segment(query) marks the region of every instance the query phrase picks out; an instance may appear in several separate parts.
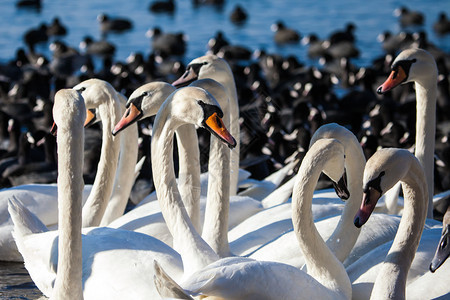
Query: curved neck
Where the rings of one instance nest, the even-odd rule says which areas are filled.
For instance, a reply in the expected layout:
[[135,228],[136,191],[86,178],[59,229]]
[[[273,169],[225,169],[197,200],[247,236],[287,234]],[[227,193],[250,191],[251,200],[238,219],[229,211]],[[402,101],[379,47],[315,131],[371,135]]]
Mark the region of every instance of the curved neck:
[[57,299],[64,299],[69,295],[75,299],[82,299],[82,253],[81,228],[82,192],[84,184],[82,179],[84,142],[84,132],[82,128],[74,128],[69,133],[62,130],[58,130],[57,144],[58,158],[58,222],[59,226],[58,249],[58,258],[57,273],[54,288],[52,294],[52,298]]
[[426,186],[424,186],[425,176],[418,162],[413,160],[410,168],[407,173],[407,177],[402,179],[402,185],[405,201],[402,218],[395,238],[375,282],[372,292],[371,298],[376,299],[385,299],[389,298],[398,299],[405,299],[405,292],[407,275],[419,244],[426,218],[426,208],[428,203]]
[[220,257],[226,257],[231,255],[228,239],[228,219],[229,213],[230,191],[229,187],[230,183],[230,151],[226,145],[222,143],[219,139],[212,137],[210,143],[210,151],[208,173],[208,187],[207,200],[205,210],[205,216],[202,235],[204,239]]
[[119,160],[115,178],[113,190],[111,198],[108,203],[100,224],[100,226],[106,226],[119,217],[123,215],[131,192],[132,187],[135,181],[135,168],[138,156],[138,130],[137,123],[130,125],[127,132],[120,137],[120,149]]
[[338,260],[342,262],[347,258],[356,242],[361,229],[354,226],[353,219],[359,208],[363,194],[363,176],[365,163],[366,161],[361,147],[355,137],[355,142],[349,145],[345,145],[346,158],[345,163],[347,175],[347,181],[349,186],[350,196],[346,201],[345,206],[338,224],[330,238],[325,242],[333,253],[334,253]]
[[177,123],[176,118],[171,118],[166,109],[170,104],[161,109],[155,121],[154,126],[153,138],[151,144],[152,160],[152,164],[155,186],[162,213],[169,230],[173,237],[174,249],[180,253],[183,261],[185,276],[217,260],[218,256],[202,238],[195,229],[187,214],[186,210],[183,205],[177,186],[175,178],[173,160],[173,141],[174,129],[183,124]]
[[120,107],[118,101],[105,101],[105,103],[99,106],[98,109],[102,122],[102,142],[101,153],[96,176],[93,185],[91,192],[83,207],[83,227],[95,226],[99,226],[100,223],[107,206],[112,193],[115,173],[116,173],[118,157],[120,149],[120,136],[112,136],[111,132],[115,125],[120,119]]
[[436,112],[437,83],[437,79],[423,83],[415,82],[417,107],[416,126],[416,131],[415,154],[418,159],[424,168],[428,190],[428,201],[429,201],[427,213],[427,217],[432,218],[433,216],[433,204],[432,200],[434,191],[434,152],[435,148]]
[[199,150],[197,133],[194,125],[186,124],[176,128],[176,133],[179,161],[179,167],[178,186],[183,203],[190,218],[197,232],[201,232],[200,209],[200,195],[201,191],[200,176],[200,152]]
[[337,259],[327,246],[315,227],[312,212],[312,201],[314,190],[322,170],[328,157],[322,153],[317,155],[311,153],[311,148],[305,157],[301,165],[297,176],[292,198],[292,218],[294,229],[307,265],[308,273],[323,285],[332,291],[344,295],[349,299],[351,296],[351,284],[348,276],[342,264]]

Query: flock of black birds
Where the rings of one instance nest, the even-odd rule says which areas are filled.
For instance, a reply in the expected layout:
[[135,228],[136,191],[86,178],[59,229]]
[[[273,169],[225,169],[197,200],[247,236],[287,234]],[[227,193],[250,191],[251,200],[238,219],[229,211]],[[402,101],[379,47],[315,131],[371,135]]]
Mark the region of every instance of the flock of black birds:
[[[378,43],[386,53],[367,66],[355,66],[351,60],[361,54],[355,42],[356,25],[350,22],[343,30],[331,32],[326,40],[320,40],[314,33],[303,37],[296,30],[287,28],[281,20],[273,22],[274,43],[299,43],[308,48],[308,55],[319,62],[321,67],[307,65],[294,56],[285,56],[230,43],[224,33],[219,31],[207,42],[209,52],[226,59],[234,73],[240,107],[241,145],[241,166],[252,172],[254,178],[261,179],[282,166],[290,156],[304,154],[308,147],[311,136],[320,125],[335,122],[348,128],[358,137],[368,158],[380,147],[410,148],[414,146],[415,126],[415,96],[412,85],[407,84],[384,95],[376,95],[376,87],[387,78],[392,60],[401,50],[411,47],[419,47],[428,51],[435,57],[439,72],[436,147],[435,192],[450,190],[450,90],[449,83],[450,55],[429,42],[426,31],[412,32],[409,25],[423,25],[423,15],[403,7],[398,10],[398,19],[403,29],[400,33],[380,32]],[[138,52],[129,56],[126,61],[114,60],[116,46],[108,41],[108,33],[126,31],[134,26],[131,21],[100,14],[98,20],[103,37],[97,41],[87,34],[78,49],[58,39],[69,31],[58,17],[23,34],[24,47],[18,48],[15,57],[8,62],[0,65],[0,188],[29,183],[45,183],[56,182],[55,138],[48,133],[52,123],[53,94],[59,89],[73,86],[86,79],[97,78],[107,81],[127,97],[138,87],[147,82],[157,80],[171,82],[184,73],[187,41],[183,33],[166,33],[156,26],[146,34],[152,39],[149,56]],[[99,125],[87,128],[85,156],[85,180],[88,184],[94,178],[101,140]],[[140,122],[140,156],[147,156],[149,161],[150,138],[148,129],[151,119]],[[149,6],[150,13],[173,13],[176,9],[175,0],[152,2]],[[450,21],[443,11],[436,19],[433,29],[440,35],[450,34]],[[209,136],[199,131],[203,170],[207,169]],[[229,16],[231,22],[245,23],[249,15],[243,6],[237,5]],[[44,4],[39,0],[21,0],[16,3],[18,7],[32,7],[39,9]],[[53,57],[47,57],[35,51],[38,44],[49,44]],[[138,179],[151,181],[151,168],[145,164]],[[196,0],[195,5],[222,5],[223,1]],[[336,87],[345,91],[341,97],[336,94]],[[101,69],[95,68],[95,61],[101,61]]]

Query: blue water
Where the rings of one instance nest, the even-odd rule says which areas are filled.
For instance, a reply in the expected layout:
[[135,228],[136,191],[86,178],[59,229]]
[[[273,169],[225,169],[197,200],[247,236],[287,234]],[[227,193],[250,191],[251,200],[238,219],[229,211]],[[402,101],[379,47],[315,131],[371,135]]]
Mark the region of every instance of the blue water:
[[[315,32],[320,38],[326,38],[331,31],[344,28],[347,22],[354,22],[357,26],[356,34],[358,47],[361,51],[361,57],[352,61],[359,66],[369,65],[373,58],[383,53],[380,45],[376,39],[378,34],[385,30],[389,30],[395,33],[401,30],[393,11],[401,5],[406,5],[409,9],[422,11],[426,16],[425,25],[421,28],[427,32],[431,41],[450,52],[450,34],[443,38],[436,35],[432,30],[432,25],[440,11],[446,11],[450,16],[450,2],[446,0],[436,0],[431,3],[423,0],[395,1],[390,0],[372,1],[344,0],[338,1],[300,1],[296,0],[282,1],[253,0],[241,1],[227,1],[222,7],[210,6],[195,7],[190,1],[177,1],[176,11],[173,15],[163,14],[151,14],[147,8],[151,1],[93,0],[59,1],[43,0],[43,6],[40,12],[15,8],[15,0],[1,0],[0,5],[0,61],[5,61],[13,57],[17,48],[24,45],[22,39],[24,32],[32,27],[36,27],[42,22],[50,23],[53,17],[58,16],[69,29],[69,34],[61,39],[76,48],[85,35],[90,35],[97,39],[101,37],[96,16],[102,12],[112,16],[127,17],[133,21],[134,29],[126,33],[109,35],[107,39],[117,45],[116,60],[123,60],[133,52],[151,53],[150,40],[145,35],[147,30],[157,25],[167,32],[185,32],[189,37],[188,48],[185,58],[186,62],[205,53],[207,42],[218,30],[224,31],[225,35],[232,43],[247,46],[252,50],[265,49],[269,52],[295,55],[305,63],[315,63],[306,57],[306,47],[300,44],[280,47],[273,42],[273,33],[270,29],[271,24],[281,18],[286,25],[297,30],[303,35]],[[245,24],[240,26],[234,25],[229,19],[229,13],[239,2],[249,14],[249,18]],[[51,56],[47,43],[36,48],[40,52]]]
[[[287,26],[297,30],[303,35],[315,32],[320,38],[326,38],[331,31],[344,28],[345,24],[350,21],[356,24],[357,47],[361,50],[361,57],[352,61],[359,66],[369,65],[372,59],[384,53],[377,39],[377,35],[386,30],[396,33],[401,30],[393,11],[402,4],[412,9],[422,11],[426,16],[425,26],[409,30],[424,29],[433,43],[450,53],[450,35],[439,37],[432,30],[432,25],[440,11],[446,11],[450,17],[450,0],[427,1],[423,0],[398,1],[392,0],[366,1],[351,0],[330,1],[301,1],[297,0],[281,1],[256,0],[236,1],[228,0],[222,7],[208,6],[195,7],[190,1],[177,1],[176,11],[173,15],[161,14],[151,14],[148,10],[149,1],[135,0],[75,0],[69,1],[43,0],[43,6],[40,11],[17,9],[14,0],[0,0],[0,62],[5,62],[14,57],[16,49],[24,46],[22,35],[32,27],[37,27],[41,22],[50,23],[53,17],[57,16],[69,28],[69,34],[61,39],[73,47],[77,47],[85,35],[90,35],[97,39],[101,38],[96,16],[101,13],[130,18],[134,24],[134,29],[126,33],[108,35],[108,40],[116,45],[117,51],[114,59],[122,61],[133,52],[151,53],[150,41],[145,35],[147,30],[157,25],[167,32],[183,32],[189,36],[187,52],[184,58],[186,62],[205,53],[207,42],[218,30],[222,30],[231,43],[246,46],[252,50],[263,49],[271,53],[276,52],[284,55],[293,54],[306,64],[316,64],[317,61],[308,59],[306,55],[307,47],[300,44],[285,46],[277,46],[273,41],[273,33],[270,29],[271,24],[281,18]],[[39,297],[39,291],[30,284],[31,280],[26,274],[21,264],[1,264],[0,269],[0,299],[35,299]],[[243,25],[237,26],[230,22],[229,15],[236,3],[240,3],[249,14],[249,19]],[[37,46],[37,51],[51,57],[47,43]]]

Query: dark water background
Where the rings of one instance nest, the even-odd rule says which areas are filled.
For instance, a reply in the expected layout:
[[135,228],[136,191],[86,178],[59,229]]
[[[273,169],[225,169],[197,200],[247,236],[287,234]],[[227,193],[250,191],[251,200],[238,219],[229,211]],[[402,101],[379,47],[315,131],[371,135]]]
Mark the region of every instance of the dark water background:
[[[14,0],[0,0],[0,62],[5,62],[13,58],[18,47],[24,47],[23,34],[32,27],[38,27],[41,22],[49,23],[56,15],[68,29],[68,35],[60,39],[75,48],[87,34],[97,39],[101,38],[96,16],[101,13],[128,18],[135,24],[133,30],[122,34],[110,34],[107,39],[116,45],[116,55],[113,59],[123,61],[133,52],[150,53],[150,40],[144,35],[148,29],[158,26],[165,32],[183,32],[189,36],[187,52],[184,57],[185,63],[205,53],[207,42],[218,30],[222,30],[231,43],[245,46],[252,50],[263,49],[271,53],[292,54],[308,65],[317,64],[317,60],[309,60],[306,55],[307,47],[300,44],[285,46],[277,46],[273,41],[273,33],[270,29],[271,24],[278,20],[283,20],[286,25],[297,30],[303,35],[315,33],[321,38],[326,38],[331,31],[344,28],[348,21],[356,24],[356,44],[362,55],[351,62],[359,66],[371,65],[371,60],[384,53],[376,35],[386,30],[396,33],[402,30],[393,11],[401,5],[423,12],[426,18],[424,26],[407,29],[410,31],[425,30],[429,39],[439,47],[450,53],[450,35],[439,37],[432,30],[432,24],[436,21],[439,11],[446,11],[450,17],[450,0],[423,1],[418,0],[402,1],[387,0],[375,1],[342,0],[338,1],[301,1],[297,0],[281,1],[255,0],[236,1],[226,0],[223,6],[194,6],[191,1],[176,1],[177,8],[174,14],[151,14],[148,9],[150,1],[134,0],[77,0],[73,1],[43,0],[43,5],[40,11],[16,8]],[[0,299],[37,299],[42,295],[34,286],[22,264],[8,263],[0,263]],[[243,25],[234,25],[229,19],[230,13],[237,3],[241,4],[250,16]],[[37,46],[37,51],[51,57],[48,43]]]

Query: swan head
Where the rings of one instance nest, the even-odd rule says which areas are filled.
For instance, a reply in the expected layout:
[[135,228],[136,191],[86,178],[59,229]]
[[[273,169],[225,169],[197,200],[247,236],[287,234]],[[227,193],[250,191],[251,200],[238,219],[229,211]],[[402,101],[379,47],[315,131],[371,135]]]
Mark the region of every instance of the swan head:
[[164,103],[161,110],[169,106],[173,118],[178,120],[183,123],[189,123],[204,128],[224,142],[231,148],[236,147],[236,141],[224,125],[222,120],[223,116],[223,113],[216,99],[207,91],[201,88],[188,86],[175,91]]
[[345,168],[345,159],[344,148],[343,144],[336,139],[332,138],[324,138],[319,140],[324,142],[328,140],[343,146],[339,147],[339,149],[342,150],[342,155],[336,155],[331,157],[327,159],[325,164],[323,168],[323,173],[332,180],[333,186],[337,194],[341,199],[346,200],[350,197],[350,193],[347,186],[347,178]]
[[198,87],[202,88],[206,90],[211,94],[212,94],[219,104],[221,108],[224,112],[228,112],[229,103],[229,99],[227,95],[227,93],[224,86],[218,82],[214,80],[209,78],[204,78],[206,79],[200,79],[193,82],[188,86],[191,86]]
[[431,272],[435,272],[443,263],[450,255],[450,224],[446,224],[448,225],[444,225],[442,235],[439,242],[438,247],[430,265],[430,270]]
[[60,89],[55,95],[53,110],[53,115],[54,123],[51,129],[51,133],[56,136],[58,128],[65,131],[70,131],[74,128],[78,128],[74,124],[82,124],[86,118],[86,110],[84,100],[80,93],[74,90],[70,89]]
[[85,103],[87,109],[93,109],[98,108],[102,104],[109,100],[111,97],[115,97],[117,93],[114,88],[111,84],[103,80],[93,78],[84,81],[73,87],[73,89],[79,92],[84,97]]
[[111,133],[115,135],[137,121],[141,119],[156,115],[162,104],[171,93],[175,91],[175,87],[165,82],[160,82],[157,81],[148,83],[136,89],[130,96],[126,104],[126,110],[120,121],[116,125]]
[[395,185],[400,180],[405,177],[409,169],[410,161],[414,157],[408,150],[392,148],[379,149],[367,162],[364,170],[363,185],[363,197],[361,205],[355,217],[354,222],[355,226],[360,227],[366,223],[374,209],[381,196]]
[[210,78],[220,82],[224,82],[227,81],[227,77],[232,76],[231,70],[227,62],[223,59],[215,55],[206,55],[197,58],[191,61],[188,65],[184,74],[178,79],[172,83],[177,88],[181,87],[186,86],[198,79],[205,78]]
[[387,80],[377,89],[377,93],[383,94],[403,83],[411,82],[415,81],[421,83],[431,79],[437,84],[437,68],[435,60],[430,53],[424,50],[416,48],[413,48],[402,51],[395,59],[392,64],[391,70],[392,70]]

